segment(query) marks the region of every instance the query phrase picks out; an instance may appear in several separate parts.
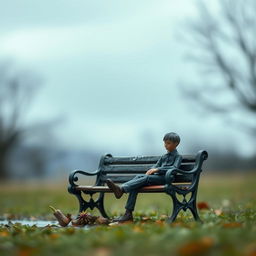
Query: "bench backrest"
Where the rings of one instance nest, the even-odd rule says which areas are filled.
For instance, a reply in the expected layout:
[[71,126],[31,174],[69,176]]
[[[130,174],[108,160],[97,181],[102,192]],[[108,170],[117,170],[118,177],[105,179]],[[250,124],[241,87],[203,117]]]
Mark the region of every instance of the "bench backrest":
[[[132,157],[128,156],[114,156],[110,154],[106,154],[101,157],[98,169],[100,173],[97,178],[96,183],[98,185],[105,184],[106,179],[110,178],[117,183],[123,183],[130,180],[138,174],[145,174],[158,160],[162,156],[136,156]],[[198,171],[201,171],[201,167],[203,160],[207,159],[208,154],[205,150],[201,150],[195,155],[182,155],[182,160],[181,165],[179,169],[186,171],[189,171],[196,167],[198,168]],[[184,182],[191,181],[193,176],[191,174],[187,175],[180,175],[176,174],[174,182]]]

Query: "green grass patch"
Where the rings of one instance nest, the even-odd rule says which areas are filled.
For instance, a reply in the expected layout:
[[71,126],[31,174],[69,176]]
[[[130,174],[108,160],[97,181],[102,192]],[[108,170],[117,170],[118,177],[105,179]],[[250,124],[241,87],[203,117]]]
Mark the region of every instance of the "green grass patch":
[[[0,225],[0,255],[82,255],[99,256],[120,255],[124,256],[136,254],[141,255],[226,255],[246,255],[251,256],[256,255],[256,193],[255,189],[256,181],[256,174],[252,173],[244,174],[223,174],[219,173],[215,175],[202,174],[198,192],[198,202],[203,202],[209,204],[209,209],[199,210],[199,214],[204,223],[202,224],[193,221],[192,215],[189,210],[180,213],[176,221],[170,225],[165,222],[166,216],[170,215],[172,210],[172,200],[167,194],[139,194],[134,213],[134,223],[123,224],[111,226],[94,226],[88,230],[70,226],[63,228],[50,225],[42,228],[18,224]],[[51,184],[39,184],[2,184],[0,188],[0,219],[22,219],[26,218],[33,219],[55,220],[49,208],[50,204],[66,213],[70,213],[75,216],[78,212],[78,203],[76,198],[67,192],[67,183]],[[113,194],[106,194],[105,206],[110,218],[124,213],[124,206],[128,195],[126,194],[120,199],[116,199]],[[89,211],[96,216],[100,214],[97,210]]]

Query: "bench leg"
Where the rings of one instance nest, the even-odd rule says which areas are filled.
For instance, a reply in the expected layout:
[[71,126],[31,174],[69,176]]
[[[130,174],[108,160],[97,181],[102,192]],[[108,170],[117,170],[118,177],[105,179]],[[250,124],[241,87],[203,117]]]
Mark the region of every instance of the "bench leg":
[[79,210],[78,215],[83,211],[84,211],[89,207],[88,202],[85,201],[81,194],[81,191],[78,192],[74,194],[78,200],[79,204]]
[[96,201],[92,198],[92,195],[95,193],[89,194],[91,197],[89,201],[84,200],[83,196],[81,191],[78,191],[71,188],[73,187],[69,187],[68,190],[71,194],[75,195],[78,200],[79,204],[79,211],[77,215],[78,216],[82,211],[86,211],[89,207],[92,211],[95,208],[97,208],[100,212],[103,217],[108,218],[109,218],[107,214],[106,213],[104,206],[104,192],[100,192],[100,194]]
[[198,214],[196,200],[196,191],[194,197],[192,201],[188,206],[188,207],[192,213],[193,216],[195,220],[201,223],[203,223],[203,222],[200,218]]
[[187,200],[185,198],[186,194],[183,195],[184,198],[182,202],[181,202],[177,199],[175,191],[170,191],[168,194],[172,197],[173,205],[173,209],[172,214],[171,216],[167,218],[166,222],[169,223],[170,223],[174,222],[178,214],[182,208],[185,212],[189,208],[195,220],[201,223],[203,223],[203,222],[200,218],[197,211],[196,198],[196,191],[195,189],[192,193],[190,200],[187,203]]
[[171,216],[168,217],[166,221],[167,223],[171,223],[174,222],[177,217],[178,214],[183,207],[183,206],[178,200],[175,194],[175,193],[176,192],[170,194],[170,195],[172,199],[173,203],[173,210]]
[[105,193],[104,192],[100,192],[100,195],[98,199],[97,198],[97,203],[98,207],[97,207],[99,210],[102,216],[106,218],[110,218],[109,217],[106,212],[104,206],[104,197]]

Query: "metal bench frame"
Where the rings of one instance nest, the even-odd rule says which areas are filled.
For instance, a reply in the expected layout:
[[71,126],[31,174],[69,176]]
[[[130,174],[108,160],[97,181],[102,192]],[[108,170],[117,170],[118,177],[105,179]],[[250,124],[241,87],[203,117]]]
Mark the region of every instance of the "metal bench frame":
[[[79,213],[89,208],[92,210],[96,207],[104,218],[109,218],[104,208],[104,197],[105,193],[114,193],[106,186],[105,181],[107,178],[111,178],[114,182],[121,183],[125,182],[134,177],[134,174],[139,174],[144,173],[162,156],[146,156],[124,157],[115,157],[108,153],[101,157],[98,168],[95,172],[89,172],[81,170],[75,170],[70,173],[69,180],[68,192],[76,196],[79,203]],[[165,176],[166,184],[162,185],[146,186],[138,190],[141,193],[166,193],[171,196],[173,204],[173,210],[171,215],[165,220],[168,223],[174,222],[180,210],[185,210],[190,209],[196,221],[202,222],[198,214],[196,201],[199,181],[202,168],[203,161],[208,158],[208,154],[206,150],[201,150],[195,155],[182,155],[182,160],[180,168],[171,167],[166,173]],[[96,181],[94,186],[86,186],[75,184],[78,180],[77,174],[92,176],[96,176]],[[90,199],[88,202],[83,198],[82,193],[90,195]],[[100,193],[98,198],[95,200],[91,197],[96,193]],[[183,200],[179,201],[176,194],[183,195]],[[190,193],[192,194],[189,200],[186,199],[186,195]],[[125,176],[122,174],[129,174],[129,176]]]

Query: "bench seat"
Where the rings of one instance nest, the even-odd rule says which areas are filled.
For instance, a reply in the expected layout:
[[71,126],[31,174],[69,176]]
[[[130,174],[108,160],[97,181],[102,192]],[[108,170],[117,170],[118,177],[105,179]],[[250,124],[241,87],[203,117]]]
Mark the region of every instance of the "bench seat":
[[[76,190],[85,191],[102,192],[109,192],[113,193],[114,192],[110,190],[109,187],[105,186],[90,186],[78,185],[76,188]],[[140,189],[137,190],[140,192],[165,192],[165,185],[151,185],[149,186],[145,186]],[[172,183],[172,185],[177,186],[183,189],[187,189],[190,184],[191,186],[191,182],[185,182],[183,183]]]

